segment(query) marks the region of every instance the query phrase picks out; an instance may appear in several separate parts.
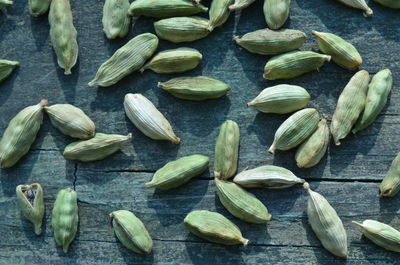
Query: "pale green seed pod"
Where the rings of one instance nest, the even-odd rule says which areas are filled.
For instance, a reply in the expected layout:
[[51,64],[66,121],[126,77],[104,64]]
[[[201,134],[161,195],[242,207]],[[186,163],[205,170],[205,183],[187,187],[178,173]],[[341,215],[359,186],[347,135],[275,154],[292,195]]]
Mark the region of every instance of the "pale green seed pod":
[[392,88],[393,80],[391,71],[388,69],[384,69],[379,72],[373,77],[371,82],[369,85],[368,90],[365,107],[360,120],[359,118],[352,132],[355,133],[364,129],[371,125],[375,120],[378,115],[379,115],[386,104],[389,94]]
[[34,230],[35,234],[39,236],[43,232],[41,227],[45,209],[43,197],[43,191],[41,185],[37,183],[34,183],[29,185],[18,185],[16,189],[16,193],[18,204],[25,218],[29,220],[34,226]]
[[124,246],[130,250],[136,253],[145,255],[150,254],[153,246],[153,242],[146,228],[140,219],[135,216],[132,212],[125,210],[119,210],[111,213],[110,217],[112,220],[114,231],[117,237]]
[[230,12],[231,11],[240,10],[245,8],[249,6],[256,1],[254,0],[235,0],[235,2],[231,5],[228,7]]
[[67,253],[69,247],[71,243],[74,239],[77,231],[78,225],[78,213],[77,194],[73,189],[67,188],[68,189],[63,189],[58,192],[56,200],[54,204],[52,215],[51,224],[54,231],[54,237],[57,244],[63,248],[64,253]]
[[0,10],[3,10],[7,7],[13,5],[13,1],[5,0],[0,0]]
[[115,52],[112,57],[101,65],[92,81],[88,83],[89,87],[96,85],[104,87],[110,86],[116,83],[126,76],[140,69],[153,54],[158,46],[158,38],[154,34],[148,33],[144,33],[133,38],[127,43]]
[[22,110],[11,120],[0,141],[0,166],[3,168],[8,168],[14,165],[26,154],[27,154],[31,146],[35,140],[43,119],[43,108],[48,104],[47,100],[42,100],[39,104],[27,107]]
[[264,68],[264,73],[263,77],[269,80],[284,79],[288,79],[297,77],[309,72],[319,69],[323,65],[325,61],[331,61],[331,55],[326,55],[320,54],[310,51],[294,51],[287,53],[272,57],[267,63]]
[[212,0],[212,1],[209,13],[209,22],[207,30],[210,32],[214,30],[214,28],[219,27],[221,27],[227,20],[229,18],[230,12],[228,7],[233,4],[233,0]]
[[157,18],[162,18],[180,16],[188,16],[196,14],[202,12],[208,12],[208,8],[200,4],[195,5],[189,1],[185,0],[167,0],[169,1],[161,0],[136,0],[131,3],[129,10],[130,15],[135,16],[133,17],[145,16]]
[[301,47],[305,41],[306,37],[305,33],[297,30],[286,29],[278,31],[274,31],[269,29],[260,29],[246,34],[241,38],[239,36],[235,36],[234,39],[236,43],[250,52],[263,55],[275,55],[295,50]]
[[65,70],[64,74],[67,75],[71,74],[71,69],[75,66],[78,57],[78,53],[77,32],[73,24],[73,20],[71,8],[69,0],[52,0],[48,17],[50,26],[50,35],[52,44],[55,52],[57,56],[58,65]]
[[343,4],[354,8],[363,10],[365,12],[366,16],[370,17],[373,15],[373,11],[372,10],[367,4],[365,0],[337,0]]
[[29,12],[32,16],[37,17],[46,13],[48,10],[50,6],[51,0],[28,0],[28,2]]
[[130,26],[131,19],[128,13],[129,7],[130,5],[129,0],[106,0],[103,7],[103,16],[102,21],[103,27],[103,31],[108,39],[114,39],[118,37],[123,38],[128,34]]
[[293,148],[299,145],[309,137],[316,129],[320,118],[317,110],[313,108],[308,108],[298,111],[292,115],[282,123],[278,129],[275,134],[274,140],[271,146],[268,151],[272,154],[274,154],[276,150],[288,150]]
[[310,100],[310,96],[308,92],[303,88],[299,86],[282,84],[283,85],[278,85],[264,89],[257,97],[247,104],[247,107],[253,107],[260,111],[265,113],[269,113],[284,114],[299,110],[303,108],[308,104]]
[[285,23],[289,15],[290,4],[291,0],[264,0],[264,4],[263,8],[265,19],[267,23],[268,27],[274,30],[281,28]]
[[140,69],[140,72],[144,72],[146,69],[150,69],[155,72],[161,74],[181,73],[187,71],[191,70],[198,66],[199,63],[202,58],[202,54],[198,50],[190,48],[181,47],[176,49],[166,50],[161,52],[156,55],[145,65]]
[[89,162],[103,159],[111,155],[121,149],[122,144],[130,140],[132,137],[131,132],[126,136],[114,134],[110,134],[96,133],[94,137],[88,140],[83,140],[71,143],[72,144],[67,145],[63,153],[64,157],[71,160],[78,160],[84,162]]
[[318,193],[311,190],[308,183],[304,183],[304,187],[308,192],[310,196],[308,200],[307,210],[308,220],[314,232],[322,244],[324,248],[333,254],[339,257],[346,258],[348,254],[347,243],[347,235],[342,222],[335,210],[323,196]]
[[260,224],[266,223],[271,219],[271,215],[268,211],[264,204],[260,201],[252,194],[246,191],[238,185],[234,183],[221,180],[215,178],[218,196],[221,202],[226,209],[234,216],[246,222]]
[[80,109],[72,105],[68,104],[57,104],[49,107],[44,108],[49,117],[51,122],[54,127],[58,129],[62,133],[66,135],[74,138],[78,138],[84,140],[89,139],[94,137],[95,131],[95,125],[91,119]]
[[239,228],[229,220],[221,214],[205,210],[197,210],[191,212],[185,217],[184,222],[185,227],[192,233],[197,236],[201,238],[210,242],[219,244],[228,245],[235,245],[242,244],[246,247],[249,242],[249,240],[243,237],[241,232]]
[[339,97],[337,105],[331,123],[330,130],[336,145],[340,145],[340,140],[345,138],[350,132],[354,124],[355,124],[361,113],[364,109],[366,100],[366,96],[370,77],[368,72],[364,70],[361,70],[354,75],[344,89]]
[[400,1],[398,0],[373,0],[376,2],[386,7],[392,8],[395,9],[399,9],[400,7]]
[[19,62],[18,61],[0,60],[0,82],[1,82],[7,78],[12,73],[16,66],[19,66]]
[[380,185],[380,196],[389,197],[393,197],[399,192],[400,188],[400,152],[392,162],[391,166],[385,177]]

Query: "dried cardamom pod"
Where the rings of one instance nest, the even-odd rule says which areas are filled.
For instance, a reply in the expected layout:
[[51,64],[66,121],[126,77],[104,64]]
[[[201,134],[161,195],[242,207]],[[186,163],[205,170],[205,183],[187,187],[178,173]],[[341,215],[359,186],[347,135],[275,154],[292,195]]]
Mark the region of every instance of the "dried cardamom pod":
[[218,196],[220,200],[223,205],[231,214],[240,219],[246,222],[260,224],[268,222],[271,218],[270,212],[269,214],[267,209],[261,201],[257,199],[254,195],[248,192],[235,183],[229,182],[215,178]]
[[242,244],[246,247],[249,242],[249,240],[243,237],[241,232],[239,228],[229,220],[220,213],[203,210],[197,210],[191,212],[185,217],[184,222],[185,227],[192,233],[197,236],[203,239],[214,243],[226,245],[235,245]]
[[250,52],[263,55],[275,55],[295,50],[301,47],[305,40],[306,36],[303,32],[296,30],[286,29],[278,31],[274,31],[269,29],[261,29],[245,34],[241,39],[239,36],[235,36],[234,39],[236,43]]
[[373,11],[367,5],[365,0],[337,0],[343,4],[348,6],[351,7],[365,11],[366,16],[370,17],[373,15]]
[[130,14],[135,17],[145,16],[157,18],[161,18],[181,16],[188,16],[196,14],[202,12],[208,12],[208,8],[200,4],[195,5],[189,1],[185,0],[167,0],[169,1],[161,0],[136,0],[131,3],[129,10]]
[[71,8],[69,0],[52,0],[48,17],[50,26],[50,35],[52,44],[55,52],[57,56],[58,65],[65,70],[64,74],[67,75],[71,74],[71,69],[77,63],[78,53],[77,32],[73,24],[73,20]]
[[32,16],[37,17],[44,14],[48,11],[51,1],[52,0],[28,0],[28,2],[29,12]]
[[289,16],[290,0],[264,0],[264,4],[263,9],[265,17],[265,19],[268,25],[268,27],[274,30],[281,28],[285,23],[287,19]]
[[74,138],[78,138],[84,140],[94,137],[95,131],[95,125],[91,119],[80,109],[72,105],[68,104],[57,104],[49,107],[44,108],[49,117],[52,124],[55,127],[59,130],[64,134]]
[[336,145],[340,145],[340,140],[345,138],[350,132],[354,124],[355,124],[361,113],[364,109],[365,105],[367,91],[370,78],[368,72],[364,70],[361,70],[354,75],[344,89],[339,97],[337,105],[332,120],[330,128],[334,141]]
[[18,185],[16,189],[16,193],[18,204],[25,218],[29,220],[34,226],[34,231],[36,235],[39,235],[43,232],[41,227],[45,209],[43,197],[43,191],[41,185],[37,183],[34,183],[30,185]]
[[126,136],[114,134],[110,134],[96,133],[94,137],[88,140],[83,140],[71,143],[72,144],[67,145],[63,153],[64,157],[71,160],[78,160],[84,162],[89,162],[103,159],[118,151],[121,147],[123,143],[129,141],[132,137],[131,132]]
[[146,228],[140,219],[135,216],[132,212],[125,210],[118,210],[110,213],[110,218],[112,219],[112,223],[116,236],[125,247],[134,252],[140,254],[149,254],[151,251],[153,246],[153,242]]
[[380,185],[380,196],[389,197],[393,197],[399,192],[400,188],[400,152],[392,162],[391,166],[385,177]]
[[144,134],[152,139],[157,140],[168,140],[176,144],[180,143],[180,138],[175,135],[170,124],[166,118],[157,109],[148,99],[141,94],[134,94],[128,93],[125,97],[124,104],[125,112],[128,117],[133,124]]
[[231,11],[240,10],[245,8],[249,6],[250,5],[256,1],[254,0],[235,0],[235,2],[231,5],[228,7],[230,12]]
[[296,112],[283,122],[277,130],[275,134],[274,140],[271,146],[268,151],[272,154],[274,154],[276,149],[281,150],[288,150],[293,148],[297,146],[307,139],[317,128],[319,120],[319,114],[317,110],[313,108],[307,108]]
[[369,84],[365,107],[360,119],[359,118],[352,132],[355,133],[364,129],[371,125],[375,120],[378,115],[379,115],[386,104],[388,97],[392,87],[393,80],[391,71],[388,69],[384,69],[377,73],[372,79],[371,83]]
[[69,246],[74,239],[77,231],[78,225],[78,215],[77,194],[73,189],[67,188],[68,189],[63,189],[58,192],[56,200],[54,204],[52,215],[51,224],[54,231],[54,237],[57,244],[63,248],[64,253],[67,253]]
[[43,108],[48,104],[47,100],[42,100],[39,104],[27,107],[22,110],[11,120],[0,141],[0,166],[3,168],[8,168],[14,165],[26,154],[27,154],[31,146],[35,140],[43,119]]
[[256,188],[279,189],[283,189],[291,187],[297,184],[301,184],[305,182],[304,180],[297,177],[289,170],[282,167],[275,166],[272,165],[262,166],[250,170],[246,169],[234,177],[233,182],[245,188]]
[[208,167],[209,162],[209,158],[206,156],[195,154],[196,155],[186,156],[174,161],[168,163],[158,170],[155,173],[151,182],[145,184],[147,188],[154,187],[162,190],[166,190],[175,188],[180,186],[184,184],[194,177],[199,175],[203,173]]
[[253,107],[262,112],[267,113],[285,114],[304,108],[308,104],[310,100],[310,96],[308,92],[303,88],[299,86],[282,84],[283,85],[278,85],[264,89],[257,97],[247,104],[247,107]]
[[342,222],[335,210],[323,196],[318,193],[311,190],[308,183],[304,183],[304,188],[308,191],[310,198],[308,199],[307,212],[309,224],[311,225],[312,229],[318,238],[321,242],[324,248],[333,254],[339,257],[346,258],[348,254],[347,243],[347,235]]
[[89,87],[93,87],[94,85],[98,85],[104,87],[110,86],[116,83],[126,76],[140,69],[153,54],[158,46],[158,38],[154,34],[148,33],[144,33],[133,38],[127,43],[115,52],[112,57],[102,64],[98,70],[94,79],[88,83]]
[[331,55],[325,55],[317,53],[310,51],[294,51],[287,53],[272,57],[267,63],[264,68],[264,73],[263,77],[269,80],[284,79],[288,79],[300,76],[306,73],[314,70],[318,70],[323,65],[325,61],[331,61]]
[[215,151],[214,166],[214,177],[225,180],[230,178],[236,173],[237,167],[239,147],[240,134],[238,125],[235,121],[227,120],[221,126],[219,135],[216,141]]
[[145,65],[140,69],[140,72],[144,72],[146,69],[150,69],[155,72],[163,74],[180,73],[194,69],[199,63],[202,58],[202,54],[196,49],[180,47],[182,48],[167,50],[161,52],[156,55]]
[[103,31],[108,39],[114,39],[118,37],[123,38],[128,34],[130,26],[131,19],[128,13],[129,7],[130,5],[129,0],[106,0],[103,7],[103,16],[102,21],[103,27]]
[[4,10],[7,6],[13,5],[13,1],[5,0],[0,0],[0,10]]
[[230,9],[229,11],[228,7],[233,4],[233,0],[213,0],[211,4],[210,10],[209,13],[209,22],[207,30],[210,32],[213,31],[214,28],[222,26],[227,20],[228,19],[230,14]]
[[0,60],[0,82],[1,82],[7,78],[13,71],[15,68],[15,67],[19,65],[19,63],[18,61]]
[[392,8],[395,9],[399,9],[400,7],[400,1],[396,0],[373,0],[376,2],[386,7]]

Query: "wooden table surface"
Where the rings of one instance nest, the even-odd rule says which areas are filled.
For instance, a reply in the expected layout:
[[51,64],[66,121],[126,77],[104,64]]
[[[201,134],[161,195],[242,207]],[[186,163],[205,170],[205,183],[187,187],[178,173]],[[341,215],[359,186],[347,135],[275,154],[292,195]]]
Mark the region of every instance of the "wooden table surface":
[[[393,264],[400,256],[375,246],[362,236],[359,228],[351,224],[352,220],[361,221],[370,217],[400,229],[399,207],[400,197],[380,199],[378,195],[379,184],[400,148],[399,122],[400,96],[398,87],[400,72],[400,11],[388,9],[370,1],[374,14],[373,18],[365,18],[360,10],[349,8],[333,0],[292,0],[290,18],[284,27],[305,31],[307,39],[301,50],[317,50],[316,40],[311,34],[312,30],[336,33],[351,43],[359,50],[364,62],[361,68],[373,74],[386,67],[393,71],[394,86],[387,105],[372,126],[356,135],[347,137],[338,148],[330,143],[328,153],[316,167],[305,170],[295,168],[294,151],[278,152],[273,156],[267,152],[276,130],[289,115],[266,115],[244,105],[266,87],[282,83],[300,85],[308,90],[312,99],[309,105],[332,117],[338,97],[354,72],[342,69],[333,63],[327,63],[320,70],[295,79],[283,81],[267,81],[262,78],[263,69],[268,57],[251,54],[234,43],[233,36],[267,27],[262,12],[262,1],[258,1],[240,13],[232,13],[227,23],[204,39],[195,42],[178,45],[161,40],[157,51],[184,46],[198,49],[204,55],[199,67],[183,75],[203,75],[218,79],[232,85],[229,93],[221,99],[201,102],[192,102],[180,100],[157,88],[157,82],[171,79],[174,75],[159,75],[147,70],[144,74],[135,73],[113,86],[106,88],[90,88],[86,85],[94,76],[99,66],[132,37],[145,32],[154,32],[153,19],[141,17],[125,39],[111,41],[105,38],[101,24],[103,0],[71,1],[75,27],[78,31],[79,59],[70,76],[64,76],[63,70],[59,68],[50,42],[47,15],[33,19],[28,12],[27,1],[18,1],[0,16],[0,58],[20,61],[20,66],[0,87],[0,131],[2,135],[10,120],[23,108],[37,103],[44,97],[50,104],[71,103],[84,110],[94,121],[98,132],[125,134],[132,132],[134,138],[121,151],[102,161],[91,163],[80,163],[64,159],[62,153],[65,146],[73,141],[53,128],[46,116],[32,150],[12,168],[0,170],[0,264],[278,264]],[[215,141],[221,124],[231,118],[239,124],[241,136],[238,170],[271,164],[290,168],[296,175],[309,181],[312,188],[326,197],[341,217],[348,235],[349,257],[345,260],[334,257],[323,248],[308,224],[306,213],[306,200],[308,196],[301,186],[279,191],[254,190],[255,195],[267,206],[273,217],[265,226],[245,223],[233,217],[223,207],[217,198],[212,173]],[[122,104],[125,93],[143,93],[165,115],[182,141],[179,145],[149,139],[134,127],[125,115]],[[244,236],[252,242],[247,246],[224,246],[209,243],[190,234],[183,226],[183,219],[189,212],[198,209],[205,209],[222,213],[240,227]],[[210,170],[177,189],[164,192],[144,188],[153,173],[167,162],[194,153],[210,156]],[[72,186],[77,192],[79,201],[79,229],[67,255],[55,243],[50,223],[53,204],[58,190]],[[120,209],[132,210],[144,223],[155,242],[150,256],[142,256],[129,251],[119,243],[111,228],[108,213]],[[24,219],[16,202],[15,189],[18,184],[39,182],[44,190],[46,208],[42,234],[39,238],[34,235],[31,223]],[[208,7],[211,1],[203,1]]]

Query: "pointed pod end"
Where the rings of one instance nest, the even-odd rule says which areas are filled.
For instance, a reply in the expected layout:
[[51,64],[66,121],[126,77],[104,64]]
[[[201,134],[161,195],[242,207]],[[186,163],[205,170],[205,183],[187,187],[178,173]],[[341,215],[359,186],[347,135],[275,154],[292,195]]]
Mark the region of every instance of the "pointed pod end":
[[113,212],[112,211],[109,215],[110,218],[114,218]]
[[157,85],[158,88],[162,88],[162,83],[160,82],[158,82]]
[[209,32],[212,32],[215,27],[213,25],[209,24],[207,28],[208,33]]
[[365,14],[368,16],[366,17],[371,17],[373,14],[373,10],[370,8],[368,8],[365,12]]
[[63,251],[65,254],[69,251],[68,250],[69,245],[67,244],[63,246]]
[[139,71],[141,74],[146,70],[143,66]]
[[95,82],[93,81],[89,82],[88,85],[89,87],[93,87],[95,84]]
[[269,74],[271,71],[271,69],[265,69],[264,71],[263,78],[268,80],[272,80],[270,79],[269,78]]
[[269,149],[268,151],[269,153],[274,155],[275,153],[275,148],[273,144]]
[[352,221],[352,224],[359,225],[357,226],[363,227],[363,225],[362,224],[355,221]]
[[237,43],[240,38],[239,36],[234,36],[233,39],[233,41],[234,39]]
[[329,118],[327,114],[322,114],[322,119],[328,120]]
[[171,141],[175,144],[179,144],[181,141],[182,140],[178,137],[175,137],[173,141]]
[[65,69],[64,75],[71,75],[71,69]]
[[48,100],[44,99],[43,98],[40,102],[40,105],[44,107],[48,105]]
[[128,133],[127,137],[128,139],[132,139],[132,133]]
[[221,176],[220,172],[214,171],[214,177],[218,179],[221,177]]
[[380,189],[380,193],[379,197],[390,197],[394,196],[392,194],[393,189],[392,188],[388,188],[384,187],[385,188]]
[[327,62],[330,62],[332,57],[330,55],[326,55],[326,57],[325,57]]
[[310,189],[310,186],[308,182],[306,182],[303,184],[303,188],[307,191],[311,190]]
[[34,227],[34,231],[37,236],[40,236],[42,232],[41,223],[39,224],[35,224]]
[[245,246],[247,246],[248,245],[250,241],[247,239],[242,237],[240,240],[241,243]]
[[149,188],[154,187],[154,183],[150,182],[146,183],[145,184],[146,188]]

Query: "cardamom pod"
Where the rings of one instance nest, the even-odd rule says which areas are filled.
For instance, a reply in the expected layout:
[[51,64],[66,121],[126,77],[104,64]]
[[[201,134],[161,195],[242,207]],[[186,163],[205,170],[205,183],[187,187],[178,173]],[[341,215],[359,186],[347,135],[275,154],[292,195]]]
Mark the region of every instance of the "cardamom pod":
[[370,17],[374,14],[373,13],[372,9],[368,7],[365,0],[337,0],[341,3],[350,7],[351,7],[365,11],[366,16]]
[[42,100],[39,104],[27,107],[22,110],[11,120],[0,141],[0,166],[3,168],[8,168],[14,165],[26,154],[27,154],[31,146],[35,140],[43,119],[43,108],[48,104],[47,100]]
[[45,209],[43,197],[43,191],[41,185],[37,183],[34,183],[30,185],[18,185],[16,189],[16,193],[18,204],[25,218],[29,220],[34,226],[34,231],[36,235],[40,235],[42,232],[42,222],[44,214],[44,209]]
[[28,0],[28,2],[29,12],[32,16],[37,17],[44,14],[48,11],[51,1],[52,0]]
[[150,69],[155,72],[163,74],[180,73],[194,69],[199,63],[202,58],[202,54],[196,49],[182,47],[180,48],[163,51],[154,56],[147,64],[140,69],[140,72],[144,72],[146,69]]
[[80,109],[72,105],[68,104],[57,104],[49,107],[44,108],[49,117],[52,124],[55,127],[59,130],[64,134],[74,138],[78,138],[84,140],[94,137],[95,131],[95,125],[91,119]]
[[180,138],[175,135],[170,124],[166,118],[157,109],[148,99],[141,94],[133,94],[129,93],[125,95],[124,105],[125,113],[133,124],[144,134],[150,138],[156,140],[168,140],[176,144],[180,143]]
[[393,197],[399,192],[400,188],[400,152],[392,162],[391,166],[385,177],[380,185],[380,196],[389,197]]
[[201,238],[210,242],[219,244],[228,245],[235,245],[242,244],[246,247],[249,242],[249,240],[243,237],[241,232],[239,228],[229,220],[220,213],[203,210],[197,210],[191,212],[185,217],[184,222],[185,227],[192,233],[197,236]]
[[186,156],[174,161],[168,163],[158,170],[155,173],[151,182],[145,184],[147,188],[154,187],[162,190],[166,190],[175,188],[180,186],[184,184],[194,177],[199,175],[203,173],[208,167],[209,162],[209,158],[206,156],[195,154],[196,155]]
[[228,7],[233,4],[233,0],[213,0],[211,4],[210,10],[209,13],[209,23],[207,29],[210,32],[214,30],[214,28],[222,26],[225,23],[229,17],[230,13],[230,11]]
[[246,169],[234,177],[233,182],[245,188],[256,188],[279,189],[283,189],[291,187],[296,184],[301,184],[305,182],[304,180],[297,177],[289,170],[282,167],[275,166],[272,165],[262,166],[250,170]]
[[0,0],[0,10],[4,10],[7,6],[13,5],[13,1],[5,0]]
[[78,160],[84,162],[89,162],[103,159],[118,151],[121,147],[123,143],[129,141],[132,137],[131,132],[126,136],[114,134],[110,134],[96,133],[94,137],[88,140],[83,140],[71,143],[72,144],[67,145],[63,153],[64,157],[71,160]]
[[15,68],[15,67],[19,65],[19,63],[18,61],[0,60],[0,82],[1,82],[7,78],[13,71]]
[[238,125],[235,121],[227,120],[221,126],[219,135],[216,141],[215,151],[214,166],[214,177],[225,180],[230,178],[236,173],[237,167],[239,147],[240,134]]
[[78,225],[78,215],[77,194],[73,189],[67,188],[68,189],[63,189],[58,192],[56,200],[54,204],[52,215],[51,224],[54,231],[54,235],[56,243],[63,248],[64,253],[67,253],[69,246],[74,239],[77,231]]
[[264,4],[263,9],[265,17],[268,27],[274,30],[281,28],[285,23],[287,19],[289,16],[290,0],[264,0]]
[[101,65],[92,81],[88,83],[89,87],[93,87],[95,85],[105,87],[113,85],[126,76],[140,69],[153,54],[158,46],[158,38],[154,34],[148,33],[144,33],[133,38],[127,43],[115,52],[112,57]]
[[375,120],[378,115],[379,115],[386,104],[388,97],[392,87],[393,80],[391,71],[388,69],[384,69],[377,73],[372,79],[371,83],[369,84],[365,107],[360,120],[359,118],[352,132],[355,133],[364,129],[371,125]]
[[234,4],[233,4],[228,7],[230,12],[231,11],[240,10],[245,8],[249,6],[250,5],[256,1],[254,0],[235,0]]
[[267,63],[264,68],[264,73],[263,77],[269,80],[284,79],[288,79],[300,76],[308,72],[314,71],[319,69],[323,65],[325,61],[331,61],[331,55],[326,55],[320,54],[310,51],[292,51],[284,54],[272,57]]
[[69,0],[52,0],[48,17],[50,26],[50,35],[52,44],[55,52],[57,56],[58,65],[65,70],[64,74],[67,75],[71,74],[71,69],[77,63],[78,53],[77,32],[73,24],[73,20],[71,8]]
[[130,26],[131,21],[130,17],[128,13],[129,7],[130,5],[129,0],[106,0],[103,7],[103,16],[102,21],[103,27],[103,31],[108,39],[114,39],[118,37],[123,38],[128,34]]
[[347,243],[347,235],[342,222],[335,210],[324,197],[320,194],[311,190],[308,183],[304,183],[304,188],[308,191],[310,198],[308,199],[307,212],[309,224],[311,225],[312,229],[318,238],[321,242],[324,248],[333,254],[339,257],[346,258],[348,254]]
[[298,111],[293,114],[281,124],[275,134],[274,140],[271,146],[268,151],[272,154],[274,154],[276,149],[281,150],[288,150],[293,148],[297,146],[307,139],[316,129],[318,125],[319,119],[319,114],[317,110],[313,108],[308,108]]
[[253,107],[262,112],[267,113],[285,114],[304,108],[308,104],[310,100],[310,96],[308,92],[303,88],[299,86],[282,84],[283,85],[278,85],[264,89],[257,97],[247,104],[247,107]]
[[386,7],[388,7],[394,9],[399,9],[400,7],[400,1],[396,0],[373,0],[376,2]]
[[254,195],[246,191],[238,185],[234,183],[221,180],[215,178],[218,196],[221,202],[226,209],[234,216],[246,222],[260,224],[268,222],[271,218],[271,214],[269,213],[267,209],[262,202],[257,199]]
[[245,34],[241,39],[239,36],[235,36],[234,39],[236,43],[250,52],[263,55],[275,55],[295,50],[301,47],[305,40],[306,36],[303,32],[296,30],[286,29],[278,31],[274,31],[269,29],[261,29]]
[[356,122],[359,117],[365,106],[366,98],[367,91],[370,78],[368,72],[364,70],[361,70],[354,75],[344,89],[339,97],[337,105],[332,120],[330,128],[334,141],[336,145],[340,145],[340,140],[345,138],[350,132],[353,126]]
[[135,16],[133,17],[145,16],[157,18],[161,18],[181,16],[187,16],[196,14],[202,12],[208,12],[208,8],[200,4],[195,5],[189,1],[185,0],[167,0],[169,1],[161,0],[136,0],[131,3],[129,10],[130,15]]

